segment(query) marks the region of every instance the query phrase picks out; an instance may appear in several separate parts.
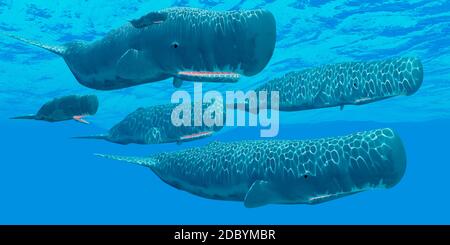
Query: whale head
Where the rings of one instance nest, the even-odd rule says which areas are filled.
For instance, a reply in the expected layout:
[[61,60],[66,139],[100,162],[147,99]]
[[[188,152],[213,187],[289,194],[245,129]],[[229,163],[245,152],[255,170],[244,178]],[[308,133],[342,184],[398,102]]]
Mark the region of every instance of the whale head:
[[311,144],[304,150],[304,156],[316,156],[316,158],[305,161],[302,168],[304,171],[296,175],[285,174],[277,181],[272,180],[254,181],[245,197],[245,207],[256,207],[271,203],[296,204],[317,204],[372,189],[391,188],[400,182],[406,170],[406,154],[400,138],[392,129],[386,128],[345,136],[338,139],[333,138],[322,140],[323,144]]
[[95,115],[98,109],[99,103],[98,99],[96,95],[85,95],[80,97],[80,103],[81,111],[88,115]]
[[[134,67],[122,73],[127,78],[146,77],[147,80],[156,80],[169,77],[173,77],[189,81],[236,82],[240,75],[252,76],[260,72],[267,64],[272,56],[275,44],[275,19],[270,12],[262,10],[240,11],[213,11],[189,8],[172,8],[156,12],[152,12],[140,18],[130,22],[136,34],[131,41],[131,49],[122,57],[126,68],[135,63]],[[137,64],[144,64],[144,66],[137,66]]]
[[349,82],[344,95],[351,104],[364,104],[400,95],[411,95],[418,91],[422,84],[423,80],[423,66],[419,58],[413,57],[401,57],[403,58],[389,59],[379,62],[369,62],[364,69],[360,68],[359,74],[363,74],[360,76],[353,76]]
[[406,170],[406,153],[402,141],[396,132],[389,128],[385,128],[372,131],[365,134],[358,134],[351,139],[346,147],[344,141],[344,150],[348,148],[350,156],[349,162],[342,161],[338,164],[334,164],[334,159],[333,152],[325,155],[329,163],[326,171],[314,171],[305,173],[304,178],[299,179],[297,185],[299,188],[293,194],[293,199],[299,200],[304,203],[313,204],[321,203],[327,201],[371,189],[386,188],[391,188],[400,182]]

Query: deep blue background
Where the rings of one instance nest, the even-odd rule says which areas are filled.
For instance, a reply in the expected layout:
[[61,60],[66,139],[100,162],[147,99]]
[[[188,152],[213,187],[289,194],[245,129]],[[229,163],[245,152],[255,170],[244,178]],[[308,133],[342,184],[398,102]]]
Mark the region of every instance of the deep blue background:
[[391,127],[398,131],[406,146],[408,160],[407,171],[402,181],[392,189],[365,192],[315,206],[299,205],[271,205],[255,209],[245,209],[242,203],[210,200],[201,198],[175,189],[165,184],[148,169],[126,163],[97,158],[91,154],[96,152],[135,155],[148,155],[156,151],[172,150],[204,144],[215,139],[221,140],[256,139],[259,133],[258,128],[237,128],[211,138],[178,146],[174,144],[140,146],[136,145],[122,146],[100,141],[76,140],[69,137],[102,132],[93,125],[83,125],[75,122],[49,123],[34,121],[9,121],[1,120],[0,125],[2,132],[0,175],[0,223],[27,224],[181,224],[314,224],[410,224],[449,223],[450,217],[448,210],[449,205],[450,167],[448,141],[450,137],[450,120],[441,120],[417,123],[396,123],[384,124],[376,123],[334,122],[330,123],[285,125],[281,127],[279,138],[297,138],[301,139],[341,135],[357,131],[383,127]]

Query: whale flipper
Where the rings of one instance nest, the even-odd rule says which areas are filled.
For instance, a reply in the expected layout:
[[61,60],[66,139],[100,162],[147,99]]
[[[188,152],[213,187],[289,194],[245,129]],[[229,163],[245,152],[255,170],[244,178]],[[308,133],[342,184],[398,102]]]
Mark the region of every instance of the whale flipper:
[[22,116],[20,116],[9,118],[12,119],[36,119],[36,115],[26,115]]
[[25,38],[10,34],[4,33],[2,31],[2,34],[9,37],[20,41],[34,46],[39,47],[54,53],[61,56],[64,56],[66,49],[64,46],[57,46],[45,44],[41,42],[27,39]]
[[277,199],[278,194],[276,194],[280,191],[277,191],[273,184],[267,181],[260,180],[256,180],[252,185],[246,194],[244,201],[244,203],[245,207],[249,208],[253,208],[263,206],[272,203],[274,202],[272,201]]
[[148,71],[148,67],[152,67],[151,66],[146,58],[144,53],[135,49],[128,49],[121,57],[117,62],[117,73],[119,77],[126,79],[138,79],[144,76]]
[[174,77],[173,82],[173,86],[176,88],[182,87],[181,86],[183,82],[180,78]]
[[167,13],[163,12],[150,12],[149,14],[145,15],[138,19],[132,20],[129,22],[136,28],[142,28],[155,24],[159,24],[163,22],[167,19]]

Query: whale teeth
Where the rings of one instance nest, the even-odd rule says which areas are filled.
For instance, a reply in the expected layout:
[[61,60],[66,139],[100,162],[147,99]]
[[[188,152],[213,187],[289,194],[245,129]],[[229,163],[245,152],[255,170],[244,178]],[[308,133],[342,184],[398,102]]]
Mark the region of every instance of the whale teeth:
[[199,76],[209,76],[226,77],[239,77],[240,75],[236,73],[230,72],[207,72],[189,71],[183,71],[185,72],[180,72],[177,74],[182,75]]
[[236,82],[240,78],[240,74],[232,72],[216,72],[204,71],[206,72],[198,71],[182,71],[177,74],[181,79],[191,81],[193,80],[201,82]]

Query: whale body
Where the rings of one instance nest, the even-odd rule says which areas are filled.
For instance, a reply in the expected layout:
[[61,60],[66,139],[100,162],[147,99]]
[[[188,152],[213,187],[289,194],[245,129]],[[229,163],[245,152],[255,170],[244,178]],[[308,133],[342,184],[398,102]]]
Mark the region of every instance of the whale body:
[[13,119],[28,119],[41,120],[51,122],[55,122],[69,120],[73,119],[79,122],[84,123],[89,123],[83,119],[84,116],[97,114],[98,106],[99,102],[98,101],[97,96],[93,95],[70,95],[67,96],[56,98],[44,104],[39,110],[36,114],[30,115],[21,116],[10,118]]
[[284,111],[295,111],[340,106],[341,110],[345,105],[358,105],[370,103],[397,96],[414,94],[421,86],[423,79],[423,67],[420,59],[412,57],[401,57],[392,59],[364,62],[349,62],[329,65],[297,71],[290,72],[281,77],[273,79],[257,88],[256,91],[266,91],[270,95],[272,91],[279,91],[279,110]]
[[[201,124],[200,126],[195,126],[195,106],[190,104],[166,104],[139,108],[125,117],[124,119],[111,128],[107,134],[89,136],[73,137],[81,139],[101,139],[120,144],[152,144],[171,143],[175,142],[180,144],[183,142],[195,140],[211,136],[216,132],[222,129],[223,126]],[[190,125],[183,125],[177,126],[172,123],[172,113],[176,107],[189,110],[192,116],[190,118]],[[219,104],[211,103],[202,103],[199,107],[202,111],[202,115],[207,110],[213,110],[225,113],[224,108]]]
[[217,11],[176,7],[148,13],[148,14],[108,33],[103,39],[90,43],[77,41],[58,46],[49,45],[8,34],[8,36],[48,50],[62,56],[78,82],[87,87],[100,90],[112,90],[173,78],[174,87],[181,86],[182,81],[217,82],[236,82],[241,75],[252,76],[260,72],[268,63],[273,53],[275,45],[276,29],[275,20],[272,14],[265,10],[231,11]]
[[392,129],[385,128],[369,131],[356,133],[345,136],[308,140],[275,140],[241,141],[226,143],[213,142],[203,147],[192,148],[174,152],[157,154],[149,157],[132,157],[98,154],[96,155],[111,159],[133,163],[148,167],[165,182],[174,187],[206,198],[222,200],[243,201],[246,207],[257,207],[267,204],[314,204],[321,203],[355,193],[376,188],[390,188],[397,184],[404,174],[406,166],[406,157],[402,142],[399,137]]

